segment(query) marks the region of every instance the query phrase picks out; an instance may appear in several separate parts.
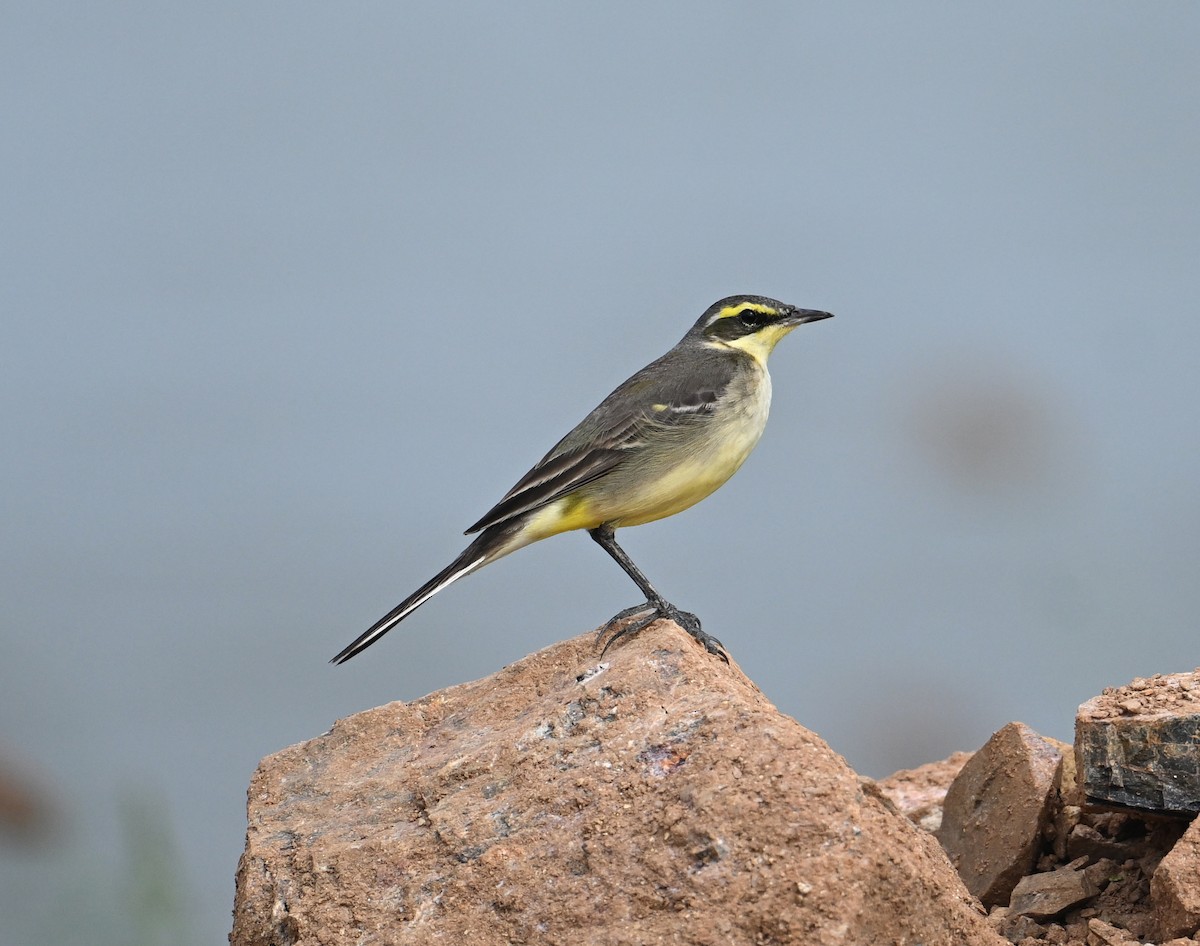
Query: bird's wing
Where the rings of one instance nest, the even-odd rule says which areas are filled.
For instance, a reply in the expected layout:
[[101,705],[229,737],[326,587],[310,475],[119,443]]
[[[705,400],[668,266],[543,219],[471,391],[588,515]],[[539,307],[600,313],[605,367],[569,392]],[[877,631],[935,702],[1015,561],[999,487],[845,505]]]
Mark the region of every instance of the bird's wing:
[[615,391],[557,444],[486,514],[465,533],[470,534],[547,505],[577,490],[610,472],[632,451],[644,446],[649,438],[694,422],[712,411],[727,381],[699,388],[682,383],[665,382],[655,377],[649,365]]

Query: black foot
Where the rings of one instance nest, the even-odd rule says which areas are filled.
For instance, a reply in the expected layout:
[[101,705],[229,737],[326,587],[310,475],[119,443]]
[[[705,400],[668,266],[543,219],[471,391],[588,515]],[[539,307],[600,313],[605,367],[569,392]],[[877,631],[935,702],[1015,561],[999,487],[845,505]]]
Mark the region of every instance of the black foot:
[[597,633],[597,642],[605,637],[618,625],[632,617],[637,619],[623,625],[608,639],[601,652],[601,656],[619,639],[639,632],[659,619],[672,620],[705,647],[706,651],[729,663],[729,658],[721,642],[715,637],[703,631],[700,620],[695,614],[681,610],[665,601],[648,601],[623,610],[612,617]]

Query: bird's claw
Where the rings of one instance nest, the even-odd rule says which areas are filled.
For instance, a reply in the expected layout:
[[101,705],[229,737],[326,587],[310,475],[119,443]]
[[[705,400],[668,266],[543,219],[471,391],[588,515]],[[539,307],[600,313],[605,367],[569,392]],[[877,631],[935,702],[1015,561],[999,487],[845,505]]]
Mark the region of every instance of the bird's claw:
[[636,634],[659,619],[671,620],[683,629],[709,652],[729,664],[729,659],[722,643],[715,637],[703,631],[700,620],[694,613],[683,611],[666,602],[649,601],[622,610],[615,615],[597,632],[597,642],[603,639],[616,627],[632,617],[639,616],[636,620],[624,624],[609,637],[601,652],[601,657],[620,638]]

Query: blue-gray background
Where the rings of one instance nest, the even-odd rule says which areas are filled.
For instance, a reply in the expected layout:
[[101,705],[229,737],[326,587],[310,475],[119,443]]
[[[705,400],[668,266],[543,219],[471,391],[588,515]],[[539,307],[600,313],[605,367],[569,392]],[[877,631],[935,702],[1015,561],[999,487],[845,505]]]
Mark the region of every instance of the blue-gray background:
[[189,925],[171,941],[219,942],[228,929],[247,782],[260,756],[325,731],[336,717],[485,675],[533,650],[593,628],[637,593],[585,535],[567,535],[528,549],[453,587],[361,658],[335,669],[325,660],[462,548],[461,531],[615,384],[672,344],[716,297],[757,291],[839,316],[791,335],[774,354],[774,417],[756,454],[726,489],[681,517],[623,533],[625,546],[668,596],[700,614],[769,697],[871,776],[974,747],[1012,718],[1069,739],[1075,706],[1107,685],[1196,666],[1200,250],[1200,5],[1185,3],[495,5],[6,4],[0,31],[2,587],[0,766],[44,792],[57,817],[47,839],[0,841],[2,941],[115,942],[138,810],[159,812]]

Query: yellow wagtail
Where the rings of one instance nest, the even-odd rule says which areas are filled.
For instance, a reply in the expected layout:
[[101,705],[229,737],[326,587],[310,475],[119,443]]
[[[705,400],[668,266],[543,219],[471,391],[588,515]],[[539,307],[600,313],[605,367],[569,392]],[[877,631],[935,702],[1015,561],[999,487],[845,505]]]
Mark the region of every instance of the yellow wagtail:
[[710,495],[737,471],[758,442],[766,424],[771,398],[771,383],[765,362],[779,339],[801,324],[831,317],[829,312],[798,308],[760,295],[733,295],[710,306],[676,346],[625,381],[546,454],[488,513],[465,532],[479,534],[460,555],[332,659],[340,664],[368,647],[443,588],[505,555],[541,539],[567,531],[585,529],[637,584],[647,601],[618,613],[601,629],[601,636],[621,621],[641,614],[610,639],[637,632],[659,618],[673,619],[710,652],[727,659],[720,641],[702,631],[699,619],[667,602],[615,541],[616,528],[642,524],[678,513]]

